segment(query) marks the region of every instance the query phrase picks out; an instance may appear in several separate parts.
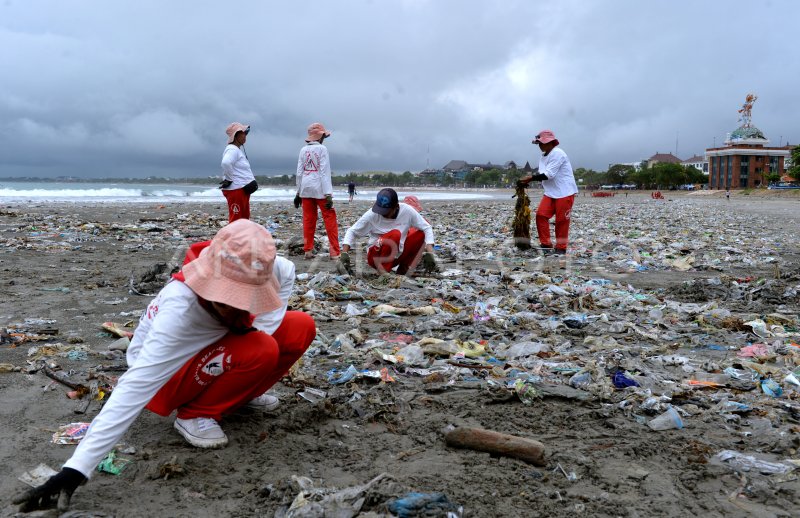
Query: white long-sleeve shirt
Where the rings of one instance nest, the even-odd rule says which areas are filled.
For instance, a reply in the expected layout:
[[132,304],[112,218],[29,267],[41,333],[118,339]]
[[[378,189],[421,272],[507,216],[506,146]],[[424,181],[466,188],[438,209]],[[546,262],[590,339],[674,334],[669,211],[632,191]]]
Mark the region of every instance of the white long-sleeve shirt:
[[561,148],[557,147],[550,151],[548,155],[542,155],[539,162],[539,173],[545,174],[549,179],[542,181],[545,196],[555,199],[563,198],[577,193],[578,189],[570,162],[565,152]]
[[[142,316],[127,352],[128,370],[120,378],[109,399],[100,412],[93,420],[85,436],[64,466],[78,470],[89,479],[100,460],[117,444],[144,407],[177,371],[204,348],[216,342],[228,333],[228,329],[201,306],[195,293],[184,282],[172,281],[167,284],[151,302]],[[272,270],[280,284],[280,297],[284,305],[277,310],[256,316],[253,326],[268,334],[274,333],[283,320],[294,284],[295,268],[293,262],[277,256]]]
[[251,182],[255,180],[251,167],[247,158],[243,151],[235,145],[229,143],[226,147],[223,153],[221,164],[223,172],[223,179],[229,180],[233,182],[226,190],[239,189]]
[[297,167],[296,178],[297,191],[302,198],[324,199],[326,195],[333,193],[329,155],[326,146],[314,141],[309,143],[300,150]]
[[433,245],[435,242],[432,227],[415,209],[404,203],[399,203],[399,211],[396,219],[387,218],[370,210],[364,213],[346,232],[343,243],[352,247],[356,238],[368,236],[368,247],[373,245],[383,234],[395,229],[400,230],[401,234],[399,252],[402,250],[409,228],[417,228],[425,233],[425,244]]

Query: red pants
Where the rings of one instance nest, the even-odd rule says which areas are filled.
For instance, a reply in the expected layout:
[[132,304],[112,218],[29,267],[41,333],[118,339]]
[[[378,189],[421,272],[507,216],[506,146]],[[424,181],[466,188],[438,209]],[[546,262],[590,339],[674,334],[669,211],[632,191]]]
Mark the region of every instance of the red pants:
[[368,249],[367,260],[369,265],[379,271],[386,272],[398,265],[397,273],[404,276],[409,270],[415,268],[421,257],[425,236],[424,232],[418,231],[413,233],[410,228],[402,248],[402,252],[398,257],[399,244],[401,236],[400,230],[392,230],[382,235],[376,243]]
[[222,191],[228,203],[229,215],[229,223],[239,219],[250,219],[250,195],[240,188],[241,189],[224,190]]
[[314,238],[318,216],[318,209],[322,212],[322,216],[330,246],[329,253],[331,257],[336,257],[340,255],[340,251],[337,218],[335,209],[325,209],[326,199],[302,198],[303,220],[304,251],[309,252],[313,250],[314,244]]
[[563,198],[554,199],[547,196],[543,196],[536,212],[536,225],[541,247],[552,247],[552,243],[550,235],[549,220],[555,214],[555,225],[556,249],[566,251],[568,242],[569,227],[571,211],[574,200],[574,194]]
[[206,347],[185,364],[159,391],[148,404],[146,408],[165,417],[177,408],[177,418],[185,419],[208,417],[219,420],[223,414],[232,411],[264,393],[286,374],[294,363],[302,356],[316,335],[315,323],[307,313],[288,311],[278,329],[271,335],[258,331],[251,332],[243,335],[227,334],[217,342]]

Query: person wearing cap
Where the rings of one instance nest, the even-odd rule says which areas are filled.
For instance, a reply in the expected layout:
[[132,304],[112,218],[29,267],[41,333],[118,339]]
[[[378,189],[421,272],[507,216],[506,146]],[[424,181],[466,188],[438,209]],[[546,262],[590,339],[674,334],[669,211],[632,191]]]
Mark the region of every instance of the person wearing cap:
[[126,354],[129,368],[119,380],[110,397],[61,471],[45,483],[13,499],[26,510],[49,506],[60,494],[59,509],[65,510],[75,489],[89,478],[100,460],[111,451],[144,408],[165,417],[177,410],[174,427],[191,445],[202,448],[223,447],[228,440],[218,422],[223,416],[245,405],[264,410],[277,408],[278,399],[266,393],[306,351],[316,333],[314,320],[305,313],[286,310],[296,274],[293,263],[276,255],[276,246],[269,232],[257,223],[242,219],[234,221],[220,230],[213,239],[190,246],[184,266],[150,303],[141,317]]
[[238,219],[250,219],[250,195],[257,190],[258,186],[244,150],[244,146],[251,127],[234,121],[225,129],[228,137],[227,145],[223,153],[221,164],[223,172],[223,181],[219,184],[228,203],[229,213],[229,223]]
[[332,260],[338,259],[340,252],[337,217],[333,204],[333,188],[331,178],[331,171],[328,150],[323,144],[324,139],[332,134],[319,122],[310,125],[307,130],[306,144],[300,151],[296,174],[297,193],[294,202],[296,209],[302,205],[303,213],[303,231],[305,259],[313,258],[314,240],[318,214],[318,210],[321,211],[329,243],[329,255]]
[[[532,181],[542,181],[544,192],[536,212],[536,225],[541,247],[546,252],[554,252],[558,254],[566,254],[568,239],[571,212],[575,195],[578,191],[573,172],[569,159],[564,151],[556,146],[560,144],[551,130],[542,130],[531,142],[538,145],[542,153],[539,163],[538,174],[530,175],[519,180],[521,184],[526,186]],[[549,220],[555,215],[555,248],[553,245],[550,234]]]
[[[368,237],[367,263],[381,273],[386,273],[396,267],[396,274],[405,275],[416,267],[421,256],[426,273],[436,271],[436,263],[433,253],[434,237],[431,225],[413,208],[405,203],[399,203],[396,191],[390,188],[384,188],[379,192],[372,208],[366,212],[346,231],[340,263],[342,269],[352,272],[349,252],[357,238]],[[425,253],[421,253],[424,245]],[[414,233],[414,228],[420,231]]]

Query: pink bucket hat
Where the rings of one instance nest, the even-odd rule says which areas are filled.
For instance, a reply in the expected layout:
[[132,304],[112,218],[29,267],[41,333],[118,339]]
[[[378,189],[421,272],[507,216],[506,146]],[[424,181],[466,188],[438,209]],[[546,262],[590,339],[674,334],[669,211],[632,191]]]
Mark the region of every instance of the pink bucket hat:
[[420,203],[417,197],[413,195],[409,195],[404,197],[403,202],[413,208],[418,212],[422,212],[422,208]]
[[233,143],[236,133],[240,131],[245,132],[246,135],[250,130],[250,126],[238,122],[234,122],[229,125],[226,129],[226,133],[228,136],[228,144]]
[[560,144],[559,143],[554,134],[551,130],[546,129],[539,132],[535,137],[532,143],[537,144],[541,143],[546,144],[550,142],[555,141],[556,145]]
[[197,259],[183,266],[185,282],[197,295],[209,301],[222,303],[251,313],[255,315],[275,310],[284,305],[279,295],[279,283],[273,275],[273,268],[276,255],[276,248],[272,235],[263,227],[245,218],[230,223],[219,231]]
[[310,125],[307,130],[308,135],[305,142],[317,141],[323,136],[330,137],[331,133],[326,130],[322,123],[316,122]]

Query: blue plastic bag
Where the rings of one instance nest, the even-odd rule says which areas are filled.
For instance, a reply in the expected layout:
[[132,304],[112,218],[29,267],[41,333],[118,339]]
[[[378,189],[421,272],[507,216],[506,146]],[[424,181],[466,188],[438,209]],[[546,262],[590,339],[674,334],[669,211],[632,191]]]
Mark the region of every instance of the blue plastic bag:
[[612,378],[612,382],[616,388],[638,387],[639,385],[636,381],[630,378],[625,375],[624,371],[618,370],[613,374]]

